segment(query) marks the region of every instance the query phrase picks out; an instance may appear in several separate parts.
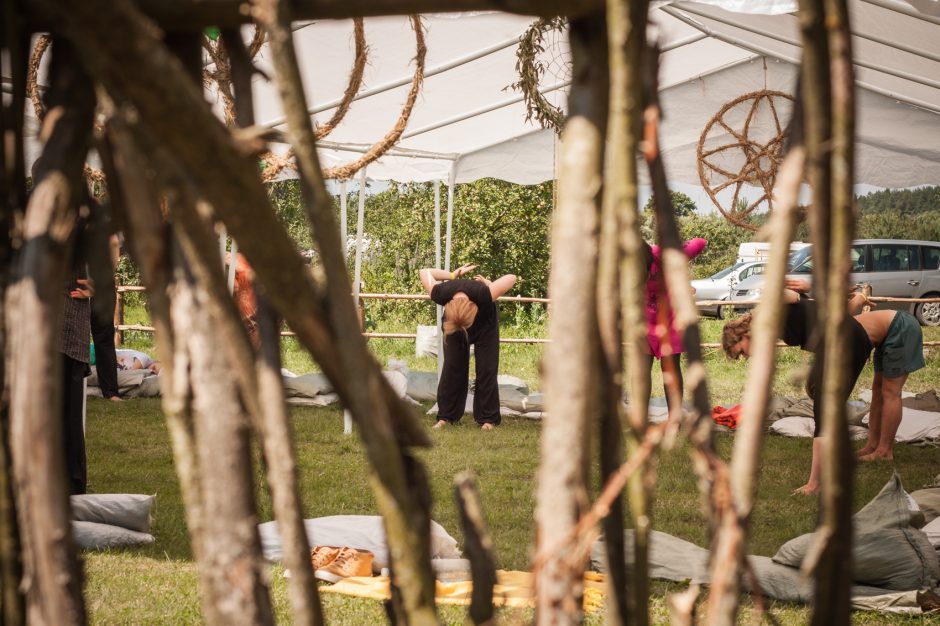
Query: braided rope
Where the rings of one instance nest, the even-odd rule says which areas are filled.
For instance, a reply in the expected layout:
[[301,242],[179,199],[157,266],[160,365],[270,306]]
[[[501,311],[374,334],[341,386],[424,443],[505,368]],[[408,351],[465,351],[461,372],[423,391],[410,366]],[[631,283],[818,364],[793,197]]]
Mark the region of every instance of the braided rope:
[[[210,87],[213,81],[217,86],[217,90],[222,100],[225,125],[231,128],[235,126],[235,105],[229,56],[221,40],[214,41],[205,35],[202,39],[202,46],[212,60],[214,68],[210,70],[208,66],[203,69],[203,82],[206,87]],[[249,59],[253,60],[260,50],[264,42],[264,31],[255,24],[251,42],[250,42],[247,50]]]
[[[783,157],[783,146],[788,130],[781,122],[775,99],[794,100],[792,96],[783,92],[764,89],[744,94],[724,104],[705,126],[699,140],[696,153],[700,181],[708,196],[724,217],[739,227],[754,231],[759,228],[748,219],[758,206],[766,203],[768,212],[773,210],[773,190],[777,172]],[[768,142],[761,142],[750,138],[751,124],[762,101],[766,101],[772,116],[776,133]],[[710,158],[730,151],[735,156],[744,156],[744,164],[736,173],[713,162]],[[741,189],[744,184],[760,186],[763,192],[757,200],[740,209],[738,203]],[[745,117],[741,130],[734,129],[724,118],[727,113],[740,105],[748,106],[748,101],[750,107]],[[705,147],[712,129],[726,132],[734,138],[732,142],[709,149]],[[734,185],[731,208],[727,210],[722,206],[717,197],[718,192]]]

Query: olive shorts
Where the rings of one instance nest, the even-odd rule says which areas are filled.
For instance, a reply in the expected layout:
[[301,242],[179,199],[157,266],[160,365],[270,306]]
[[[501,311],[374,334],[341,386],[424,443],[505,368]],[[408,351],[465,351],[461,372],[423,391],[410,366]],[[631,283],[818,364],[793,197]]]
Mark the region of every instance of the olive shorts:
[[898,311],[891,323],[884,341],[875,349],[873,359],[875,373],[881,372],[885,378],[897,378],[915,371],[924,367],[922,331],[918,322],[913,316],[904,311]]

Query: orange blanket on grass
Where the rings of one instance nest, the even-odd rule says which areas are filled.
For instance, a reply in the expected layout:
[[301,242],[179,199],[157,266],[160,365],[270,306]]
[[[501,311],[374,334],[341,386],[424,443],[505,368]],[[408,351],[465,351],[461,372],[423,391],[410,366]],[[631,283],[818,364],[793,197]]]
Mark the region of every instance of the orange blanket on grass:
[[[497,570],[497,582],[493,590],[493,605],[498,606],[521,608],[534,608],[535,604],[533,576],[530,572]],[[333,585],[320,587],[320,591],[387,601],[390,597],[388,576],[376,576],[374,577],[354,577],[346,578]],[[472,590],[472,581],[444,583],[437,581],[435,594],[437,603],[469,606]],[[589,612],[597,612],[603,607],[604,587],[604,574],[589,571],[584,573],[584,611]]]
[[739,404],[729,408],[718,406],[712,408],[712,420],[718,424],[725,426],[731,429],[736,429],[743,406]]

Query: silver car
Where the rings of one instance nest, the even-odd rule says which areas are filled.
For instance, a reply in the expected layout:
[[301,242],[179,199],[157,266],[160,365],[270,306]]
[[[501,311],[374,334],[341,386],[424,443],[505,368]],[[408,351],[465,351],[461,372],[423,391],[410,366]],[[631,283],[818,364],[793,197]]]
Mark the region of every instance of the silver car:
[[[707,301],[726,300],[731,297],[732,293],[738,284],[753,275],[762,274],[766,261],[746,261],[737,263],[707,278],[690,281],[695,291],[695,301]],[[722,320],[722,307],[716,306],[710,307],[701,307],[700,312],[704,315],[712,315]]]
[[[940,242],[888,239],[855,240],[850,252],[852,263],[851,281],[856,285],[871,284],[872,295],[877,297],[940,298]],[[905,309],[913,313],[923,326],[940,326],[940,303],[880,303],[881,308]],[[811,246],[794,254],[787,276],[811,281],[813,264]],[[759,299],[763,285],[763,277],[754,276],[736,285],[731,301],[751,301]]]

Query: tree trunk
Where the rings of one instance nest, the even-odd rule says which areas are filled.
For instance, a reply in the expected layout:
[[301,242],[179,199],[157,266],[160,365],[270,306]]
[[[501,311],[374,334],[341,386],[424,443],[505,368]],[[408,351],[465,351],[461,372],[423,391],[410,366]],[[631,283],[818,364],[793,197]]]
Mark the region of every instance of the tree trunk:
[[549,322],[549,337],[544,360],[547,413],[541,441],[541,461],[538,480],[536,517],[539,551],[554,551],[536,572],[537,603],[536,610],[538,624],[576,624],[581,618],[583,563],[569,563],[567,556],[571,550],[570,535],[587,503],[587,459],[590,413],[597,410],[596,390],[597,364],[596,272],[604,145],[607,111],[608,86],[605,26],[602,16],[574,20],[569,28],[573,62],[573,82],[569,103],[569,116],[563,134],[558,197],[552,228],[553,260],[548,287],[554,301]]
[[10,373],[11,396],[10,435],[24,554],[24,579],[28,621],[33,624],[69,625],[85,623],[80,566],[71,534],[61,412],[61,322],[65,279],[83,187],[82,169],[89,144],[95,100],[91,85],[66,40],[54,39],[46,119],[42,135],[49,138],[34,169],[35,186],[27,207],[21,247],[16,262],[14,282],[8,292],[7,327],[10,334],[10,353],[18,357]]
[[[308,112],[295,51],[291,40],[290,19],[285,2],[271,0],[258,2],[259,18],[267,34],[277,81],[287,120],[289,137],[296,154],[301,178],[301,188],[326,280],[326,295],[331,305],[327,310],[328,322],[343,349],[338,352],[338,365],[349,376],[359,375],[367,388],[388,389],[379,367],[369,353],[361,332],[345,261],[345,243],[340,240],[332,199],[327,193],[316,149],[312,124]],[[355,418],[373,414],[372,424],[361,424],[360,433],[373,466],[380,470],[372,484],[386,493],[379,500],[391,549],[391,584],[399,591],[391,594],[396,610],[406,623],[437,623],[434,599],[434,580],[430,565],[430,510],[422,504],[430,501],[430,493],[422,490],[426,483],[423,469],[417,461],[409,458],[403,441],[390,445],[397,438],[387,413],[401,401],[387,393],[371,395],[355,394],[343,399]],[[382,502],[395,503],[387,507],[382,506]]]
[[[17,220],[22,218],[26,204],[24,138],[23,128],[24,122],[26,62],[29,37],[25,32],[24,16],[15,2],[4,2],[0,8],[4,24],[0,29],[0,50],[9,60],[10,81],[12,88],[11,98],[0,101],[0,134],[6,138],[6,144],[0,151],[0,355],[8,354],[7,310],[7,293],[13,262],[12,229]],[[0,612],[0,622],[12,626],[25,623],[25,600],[20,590],[22,571],[21,545],[14,494],[14,478],[10,444],[10,392],[7,379],[8,365],[5,357],[0,357]]]
[[[820,190],[830,196],[830,248],[826,288],[828,292],[825,320],[826,353],[832,355],[846,354],[850,351],[844,294],[851,269],[850,251],[855,230],[854,194],[854,130],[855,116],[854,77],[848,9],[845,0],[825,0],[832,83],[832,129],[831,190]],[[818,535],[824,542],[816,572],[816,588],[812,623],[816,625],[848,625],[851,621],[852,541],[852,514],[855,461],[849,436],[845,402],[850,392],[846,368],[825,368],[823,379],[822,522]]]
[[[642,64],[648,3],[611,0],[607,5],[609,71],[610,75],[609,112],[604,170],[605,177],[598,270],[597,301],[602,363],[601,469],[602,479],[606,482],[623,462],[623,343],[627,345],[630,397],[631,446],[634,450],[645,426],[650,388],[650,373],[642,356],[642,346],[646,342],[644,316],[645,266],[637,214],[638,198],[637,161],[642,97],[640,68]],[[643,623],[648,593],[644,537],[634,543],[633,583],[629,585],[624,556],[623,496],[612,502],[610,514],[604,518],[604,536],[607,549],[609,602],[608,619],[611,624]],[[636,521],[646,515],[641,476],[647,472],[644,466],[631,481],[631,514],[636,529],[644,526]],[[632,620],[628,614],[634,608]]]

